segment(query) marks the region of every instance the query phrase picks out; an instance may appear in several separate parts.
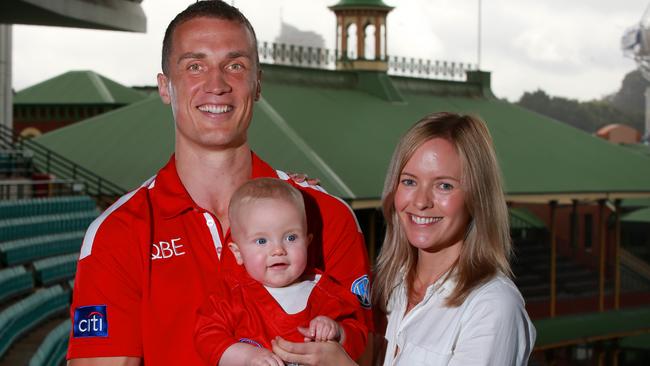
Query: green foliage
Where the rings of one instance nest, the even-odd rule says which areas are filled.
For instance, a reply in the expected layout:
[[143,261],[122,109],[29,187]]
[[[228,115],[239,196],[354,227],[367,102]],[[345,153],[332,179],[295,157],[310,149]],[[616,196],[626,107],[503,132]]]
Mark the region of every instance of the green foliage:
[[520,106],[569,124],[592,134],[605,125],[616,123],[629,125],[643,134],[644,128],[644,107],[645,103],[643,94],[648,83],[637,70],[627,74],[619,91],[613,95],[602,99],[583,102],[572,99],[550,96],[542,90],[531,92],[525,92],[517,103]]

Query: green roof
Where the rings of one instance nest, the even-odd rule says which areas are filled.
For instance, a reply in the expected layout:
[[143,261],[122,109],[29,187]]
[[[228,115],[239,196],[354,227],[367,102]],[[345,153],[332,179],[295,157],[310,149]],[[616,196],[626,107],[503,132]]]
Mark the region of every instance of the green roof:
[[[557,195],[636,193],[650,194],[650,159],[559,122],[490,96],[489,88],[478,82],[437,81],[402,77],[389,77],[395,90],[370,88],[378,83],[358,82],[372,77],[371,72],[362,77],[355,72],[303,69],[282,66],[264,65],[263,99],[255,106],[254,119],[249,131],[249,139],[253,150],[278,169],[302,172],[321,179],[323,186],[332,193],[350,200],[379,200],[387,166],[398,139],[413,123],[426,114],[436,111],[447,111],[477,114],[485,119],[494,138],[508,193],[511,198],[544,194],[551,198]],[[152,175],[164,164],[173,150],[174,130],[170,108],[154,98],[51,132],[36,139],[40,142],[72,160],[123,187],[133,188]],[[397,103],[393,97],[396,89],[402,101]]]
[[346,8],[376,8],[385,9],[389,10],[394,8],[387,5],[381,0],[340,0],[337,4],[330,6],[330,9],[335,10]]
[[623,338],[619,343],[621,348],[632,348],[639,349],[650,350],[650,333],[641,335]]
[[650,157],[650,145],[643,143],[639,143],[637,144],[621,144],[621,146],[625,147],[631,150],[647,156]]
[[631,208],[650,207],[650,198],[643,198],[639,199],[626,199],[622,201],[621,205],[622,207]]
[[14,98],[14,105],[37,105],[50,104],[54,105],[107,104],[125,105],[145,99],[145,94],[125,86],[92,71],[70,71],[17,92]]
[[543,221],[527,209],[523,207],[519,207],[515,208],[510,208],[508,209],[510,217],[510,224],[511,228],[516,229],[545,229],[546,225]]
[[647,208],[636,210],[624,215],[621,217],[621,221],[628,222],[635,222],[650,223],[650,207],[647,207]]

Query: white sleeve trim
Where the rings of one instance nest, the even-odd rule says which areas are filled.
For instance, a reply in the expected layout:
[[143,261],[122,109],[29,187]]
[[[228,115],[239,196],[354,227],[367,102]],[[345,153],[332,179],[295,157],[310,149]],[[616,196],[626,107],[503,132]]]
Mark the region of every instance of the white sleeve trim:
[[154,185],[156,176],[154,176],[149,179],[140,187],[130,192],[123,196],[114,203],[92,222],[86,231],[80,253],[79,261],[91,255],[95,237],[99,228],[108,216],[122,206],[142,188],[147,186],[150,190]]
[[[358,233],[362,233],[361,227],[355,214],[354,213],[353,209],[349,206],[347,202],[338,197],[334,195],[329,194],[324,188],[319,185],[311,185],[305,181],[298,183],[294,181],[294,182],[302,187],[309,188],[325,193],[341,202],[346,207],[347,207],[355,221]],[[276,170],[276,173],[280,179],[285,180],[290,180],[289,175],[285,172],[280,170]]]

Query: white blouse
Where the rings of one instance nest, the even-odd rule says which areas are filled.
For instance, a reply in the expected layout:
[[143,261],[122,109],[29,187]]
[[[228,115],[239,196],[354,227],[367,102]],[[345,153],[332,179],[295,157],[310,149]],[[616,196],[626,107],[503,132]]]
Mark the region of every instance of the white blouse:
[[458,307],[446,307],[443,302],[453,290],[456,283],[452,277],[443,282],[444,276],[432,285],[428,287],[423,300],[404,316],[407,306],[406,284],[402,281],[394,291],[388,303],[388,323],[385,337],[388,342],[384,366],[406,365],[484,365],[513,366],[526,365],[535,342],[536,332],[524,308],[524,301],[519,291],[510,279],[502,275],[498,275],[471,292],[462,305]]

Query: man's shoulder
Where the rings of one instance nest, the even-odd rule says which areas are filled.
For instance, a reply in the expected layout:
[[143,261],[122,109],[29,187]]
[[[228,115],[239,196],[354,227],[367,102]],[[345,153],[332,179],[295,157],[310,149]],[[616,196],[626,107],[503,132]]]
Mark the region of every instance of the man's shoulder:
[[143,217],[143,212],[148,211],[148,208],[151,204],[150,195],[150,191],[153,187],[153,183],[155,182],[155,176],[148,180],[141,186],[125,194],[119,198],[100,215],[97,220],[106,220],[110,218],[122,218],[124,219],[139,218]]
[[306,207],[308,210],[314,207],[309,206],[317,206],[322,216],[330,216],[342,218],[347,217],[355,217],[352,209],[345,201],[338,197],[328,193],[323,187],[316,185],[311,185],[306,182],[297,183],[291,179],[283,171],[277,171],[278,177],[299,189],[305,198]]
[[[140,187],[124,195],[117,200],[97,217],[89,226],[86,231],[82,245],[80,259],[82,259],[90,255],[97,241],[105,241],[113,243],[118,243],[123,242],[125,233],[138,231],[138,227],[142,227],[144,222],[148,221],[149,215],[150,198],[149,193],[150,186],[156,177],[153,177]],[[118,235],[120,238],[113,238]]]

